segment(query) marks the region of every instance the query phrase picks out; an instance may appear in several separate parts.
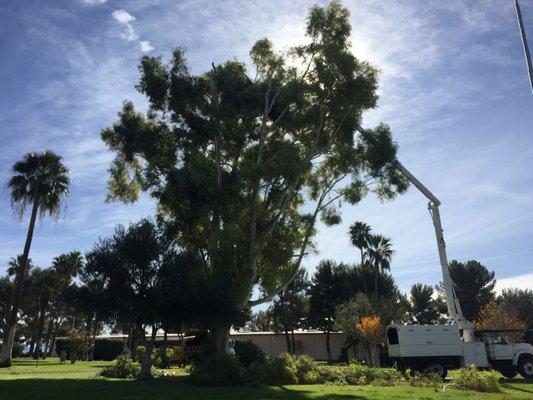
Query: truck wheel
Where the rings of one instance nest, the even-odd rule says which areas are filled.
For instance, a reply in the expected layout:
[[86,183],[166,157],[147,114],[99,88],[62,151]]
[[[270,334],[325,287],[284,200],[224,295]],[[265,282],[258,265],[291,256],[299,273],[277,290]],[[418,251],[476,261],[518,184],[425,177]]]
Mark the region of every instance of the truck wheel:
[[520,357],[518,364],[518,371],[524,378],[528,379],[532,379],[533,377],[533,356],[529,355],[525,355]]
[[437,375],[442,379],[444,380],[445,379],[447,374],[447,370],[445,366],[438,362],[434,362],[436,363],[431,363],[427,365],[424,369],[425,374],[426,373],[433,373]]
[[514,369],[502,369],[497,371],[505,377],[506,378],[511,379],[515,377],[517,373],[518,372]]

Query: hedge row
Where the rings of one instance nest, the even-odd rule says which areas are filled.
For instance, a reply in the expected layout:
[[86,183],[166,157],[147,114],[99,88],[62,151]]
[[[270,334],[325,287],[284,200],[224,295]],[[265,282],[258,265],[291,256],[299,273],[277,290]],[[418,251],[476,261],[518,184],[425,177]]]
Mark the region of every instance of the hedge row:
[[[93,359],[101,361],[108,361],[115,360],[118,356],[124,352],[125,348],[125,342],[121,340],[113,339],[96,339],[95,343]],[[64,350],[67,352],[67,358],[69,358],[69,346],[67,338],[60,338],[56,340],[56,351],[58,355]]]

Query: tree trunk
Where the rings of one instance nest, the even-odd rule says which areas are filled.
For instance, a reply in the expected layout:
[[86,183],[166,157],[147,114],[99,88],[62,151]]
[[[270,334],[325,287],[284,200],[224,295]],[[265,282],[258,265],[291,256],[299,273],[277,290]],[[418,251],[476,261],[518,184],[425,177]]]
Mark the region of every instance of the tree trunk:
[[55,348],[57,333],[61,320],[59,317],[57,321],[55,321],[54,328],[52,335],[49,352],[50,354],[50,356],[52,356]]
[[31,339],[28,354],[32,355],[34,351],[37,335],[38,326],[39,314],[40,309],[37,309],[37,310],[33,319],[33,322],[31,332]]
[[145,340],[146,345],[146,349],[145,353],[141,356],[141,369],[137,379],[141,380],[147,380],[153,378],[151,370],[152,364],[152,354],[154,346],[157,330],[155,326],[152,326],[152,331],[150,339],[147,343]]
[[213,329],[214,349],[215,354],[229,354],[229,338],[230,326],[226,324],[220,324]]
[[94,357],[95,345],[95,339],[97,331],[98,323],[97,325],[96,315],[94,319],[94,324],[92,332],[92,344],[88,355],[88,359],[89,361],[93,361]]
[[379,354],[377,345],[375,343],[369,342],[368,345],[369,352],[370,366],[375,367],[379,367],[380,362],[379,361]]
[[162,368],[168,368],[167,349],[168,337],[168,333],[166,328],[164,329],[163,344],[161,354],[161,362]]
[[12,362],[11,357],[15,334],[16,325],[18,321],[18,313],[22,296],[24,284],[28,268],[28,259],[39,205],[39,196],[37,187],[37,192],[33,203],[29,226],[23,253],[20,261],[19,270],[16,275],[15,282],[10,301],[11,307],[8,307],[8,315],[6,319],[6,334],[3,341],[0,353],[0,367],[10,367]]
[[326,348],[328,360],[328,362],[332,362],[332,357],[330,343],[330,332],[328,331],[326,331],[325,339],[326,341]]
[[362,272],[363,290],[365,295],[368,296],[369,292],[368,294],[367,274],[367,266],[366,264],[362,264]]
[[292,354],[296,354],[296,350],[295,339],[294,330],[292,330],[291,335],[291,340]]
[[41,302],[40,313],[40,317],[39,317],[37,333],[36,340],[36,347],[34,350],[33,354],[33,358],[35,359],[39,357],[42,351],[41,339],[44,328],[44,326],[46,311],[44,302]]
[[137,330],[135,326],[133,326],[130,331],[129,344],[128,344],[131,357],[132,361],[136,361],[137,359],[136,349],[137,341]]
[[44,340],[45,350],[44,348],[43,358],[49,357],[50,340],[52,333],[54,322],[54,318],[51,313],[50,313],[47,326],[47,330],[46,335]]
[[374,279],[374,290],[376,298],[377,300],[378,296],[378,283],[379,269],[376,268]]
[[289,333],[287,329],[284,329],[284,335],[286,340],[287,350],[288,353],[292,353],[291,344]]

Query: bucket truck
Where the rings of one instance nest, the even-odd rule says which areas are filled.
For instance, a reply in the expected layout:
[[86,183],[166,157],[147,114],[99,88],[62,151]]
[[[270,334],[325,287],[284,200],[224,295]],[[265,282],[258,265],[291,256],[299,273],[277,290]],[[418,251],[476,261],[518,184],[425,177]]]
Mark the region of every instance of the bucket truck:
[[386,329],[389,357],[395,361],[398,369],[435,373],[444,379],[449,369],[473,365],[481,369],[494,368],[510,379],[519,373],[526,378],[533,378],[533,345],[526,343],[509,343],[504,335],[510,331],[490,331],[476,332],[474,324],[464,318],[458,298],[450,275],[439,210],[440,202],[425,186],[398,161],[397,168],[429,201],[428,207],[434,226],[443,278],[443,287],[446,300],[448,315],[453,323],[448,325],[410,325],[392,324]]

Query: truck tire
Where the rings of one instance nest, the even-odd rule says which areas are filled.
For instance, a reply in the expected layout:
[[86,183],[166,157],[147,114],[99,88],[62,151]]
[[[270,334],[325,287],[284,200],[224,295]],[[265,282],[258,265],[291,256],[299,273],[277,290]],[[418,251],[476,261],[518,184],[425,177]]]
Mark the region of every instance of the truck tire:
[[517,373],[518,372],[514,369],[500,369],[497,371],[506,378],[511,379],[515,377]]
[[517,367],[518,371],[524,378],[529,379],[533,379],[533,356],[531,355],[524,355],[519,358],[519,359]]
[[445,366],[442,363],[438,362],[432,362],[434,363],[430,363],[424,368],[423,372],[426,373],[433,373],[437,375],[442,379],[444,380],[446,378],[447,374],[447,370]]

